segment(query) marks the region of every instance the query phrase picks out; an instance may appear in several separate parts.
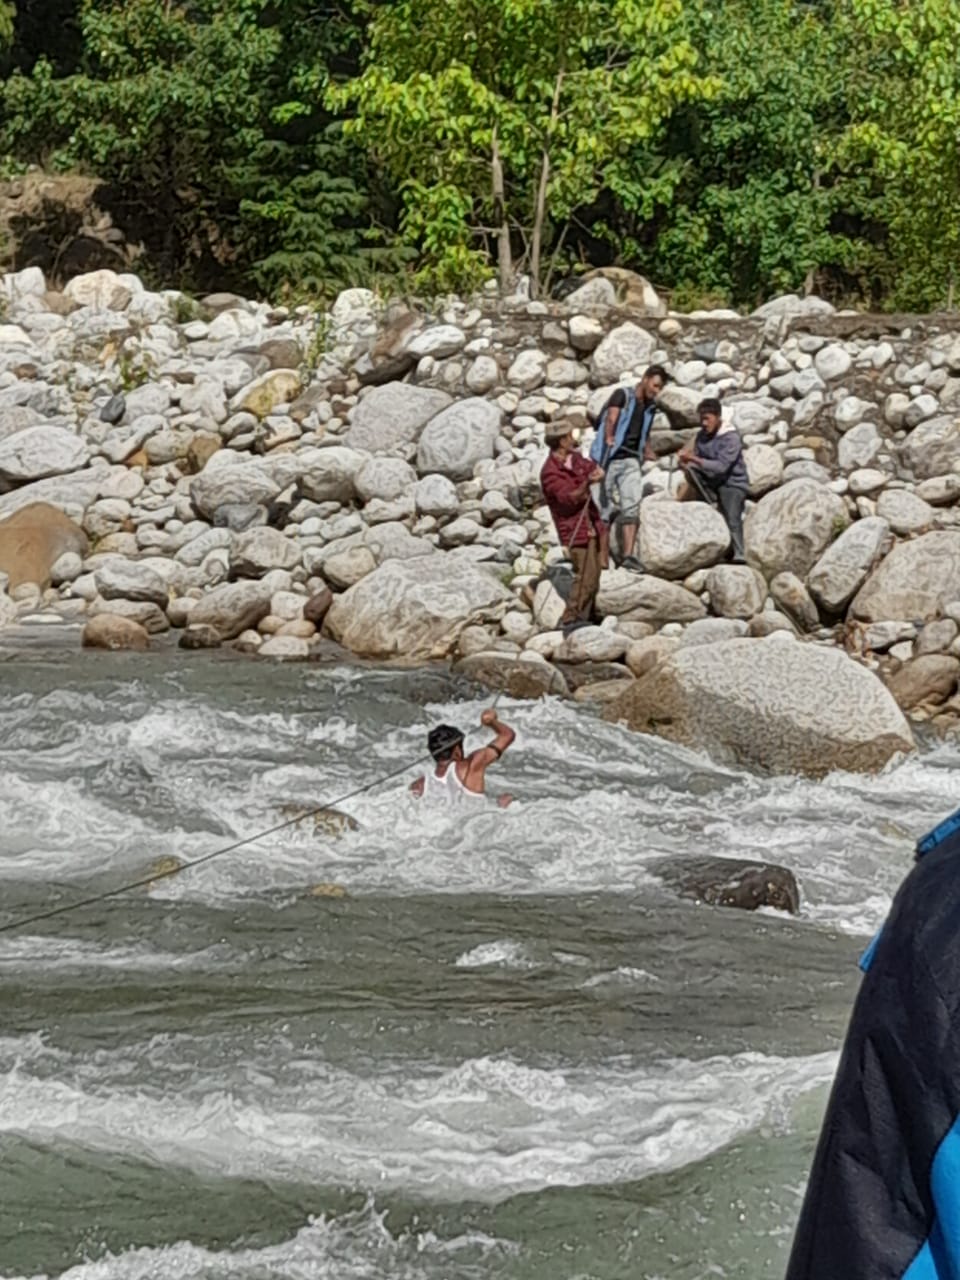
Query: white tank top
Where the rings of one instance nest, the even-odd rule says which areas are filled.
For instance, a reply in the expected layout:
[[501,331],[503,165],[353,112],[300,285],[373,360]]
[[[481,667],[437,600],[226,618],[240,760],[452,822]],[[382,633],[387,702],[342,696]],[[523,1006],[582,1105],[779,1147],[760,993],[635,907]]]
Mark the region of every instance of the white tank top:
[[456,805],[485,800],[484,794],[468,790],[457,774],[456,765],[452,763],[443,775],[439,777],[435,771],[425,775],[423,797],[449,805]]

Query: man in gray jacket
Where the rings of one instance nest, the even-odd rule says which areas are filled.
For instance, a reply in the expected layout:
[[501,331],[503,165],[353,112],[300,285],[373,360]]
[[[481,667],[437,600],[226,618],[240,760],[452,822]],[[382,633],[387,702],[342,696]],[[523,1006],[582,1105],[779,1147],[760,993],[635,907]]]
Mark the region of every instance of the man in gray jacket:
[[691,445],[680,450],[678,454],[685,478],[677,495],[679,501],[697,500],[706,501],[719,507],[730,530],[733,563],[745,563],[742,516],[749,487],[749,482],[739,433],[731,423],[723,424],[721,406],[718,399],[708,398],[701,401],[698,407],[700,429]]

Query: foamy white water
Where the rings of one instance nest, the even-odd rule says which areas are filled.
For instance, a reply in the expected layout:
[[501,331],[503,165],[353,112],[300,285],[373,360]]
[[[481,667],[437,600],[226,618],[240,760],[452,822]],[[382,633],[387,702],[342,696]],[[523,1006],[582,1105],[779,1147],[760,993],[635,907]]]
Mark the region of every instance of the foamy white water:
[[[7,920],[149,875],[162,858],[192,859],[358,790],[409,762],[408,772],[342,803],[359,828],[335,835],[304,821],[174,878],[0,939],[0,1276],[63,1276],[93,1280],[368,1277],[372,1280],[553,1280],[559,1274],[603,1280],[699,1280],[714,1273],[756,1280],[781,1270],[816,1127],[857,980],[855,958],[910,865],[914,840],[955,805],[956,749],[942,745],[877,777],[761,778],[598,721],[573,703],[500,703],[519,740],[490,779],[517,803],[453,816],[417,803],[407,792],[431,722],[476,725],[485,702],[443,674],[285,668],[166,655],[8,663],[9,690],[0,708],[0,878]],[[677,900],[656,875],[658,861],[690,853],[780,861],[796,872],[804,902],[800,918],[716,910]],[[345,897],[311,897],[317,883],[339,884]]]

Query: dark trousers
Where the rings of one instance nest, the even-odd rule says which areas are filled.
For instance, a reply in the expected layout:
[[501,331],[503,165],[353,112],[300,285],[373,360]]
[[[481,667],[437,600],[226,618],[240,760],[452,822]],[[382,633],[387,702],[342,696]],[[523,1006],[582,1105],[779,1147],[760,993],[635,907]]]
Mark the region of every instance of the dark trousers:
[[576,621],[592,621],[595,613],[595,601],[599,586],[601,570],[601,560],[599,540],[596,536],[592,536],[586,545],[568,548],[567,552],[574,566],[575,576],[565,611],[561,619],[561,626]]
[[729,528],[731,537],[733,557],[739,560],[745,559],[743,531],[743,511],[747,496],[745,489],[722,484],[715,486],[710,484],[701,472],[693,467],[684,470],[684,475],[697,497],[718,506]]

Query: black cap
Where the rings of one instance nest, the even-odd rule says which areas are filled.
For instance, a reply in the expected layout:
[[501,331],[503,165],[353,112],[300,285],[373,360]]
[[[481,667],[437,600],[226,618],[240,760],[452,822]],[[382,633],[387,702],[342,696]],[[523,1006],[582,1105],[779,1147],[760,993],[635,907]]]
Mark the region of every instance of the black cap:
[[438,762],[450,756],[455,748],[462,745],[465,735],[457,728],[449,725],[441,724],[432,729],[428,735],[428,749],[433,758]]

